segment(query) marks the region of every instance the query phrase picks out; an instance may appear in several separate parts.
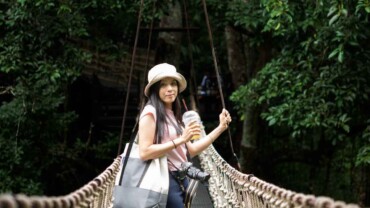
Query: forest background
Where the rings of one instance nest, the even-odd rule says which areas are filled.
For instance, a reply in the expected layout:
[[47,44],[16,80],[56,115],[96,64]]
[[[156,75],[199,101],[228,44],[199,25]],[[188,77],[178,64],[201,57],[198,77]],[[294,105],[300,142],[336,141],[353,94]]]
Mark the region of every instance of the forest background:
[[[234,114],[234,123],[231,130],[234,144],[243,172],[250,173],[266,181],[287,189],[308,194],[329,196],[335,199],[370,207],[370,112],[369,108],[370,80],[370,0],[319,0],[311,1],[291,0],[234,0],[226,1],[208,0],[207,5],[217,58],[223,81],[227,106]],[[104,170],[116,156],[120,131],[100,131],[94,117],[95,102],[93,85],[81,85],[81,80],[86,80],[83,74],[89,64],[94,63],[96,53],[105,54],[104,63],[116,62],[130,56],[134,43],[140,1],[99,0],[95,1],[16,0],[0,2],[0,192],[24,193],[31,195],[59,195],[68,193],[80,187]],[[213,58],[201,0],[178,1],[172,0],[157,1],[147,0],[143,8],[142,28],[138,46],[144,48],[148,43],[149,27],[153,19],[154,27],[183,28],[189,26],[191,43],[187,38],[187,30],[156,31],[153,35],[154,62],[170,61],[189,79],[195,79],[195,85],[199,83],[205,71],[213,73]],[[230,164],[235,165],[235,160],[230,156],[228,140],[225,136],[214,144]],[[195,77],[190,77],[190,63],[194,63]],[[213,126],[211,119],[206,125]],[[124,137],[128,139],[129,131]],[[186,92],[185,97],[192,93]]]

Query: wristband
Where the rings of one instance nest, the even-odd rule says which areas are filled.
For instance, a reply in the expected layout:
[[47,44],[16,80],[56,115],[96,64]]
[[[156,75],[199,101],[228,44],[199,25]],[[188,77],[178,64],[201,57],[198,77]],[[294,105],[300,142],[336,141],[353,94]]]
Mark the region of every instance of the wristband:
[[172,140],[171,140],[176,150],[177,147],[174,141]]

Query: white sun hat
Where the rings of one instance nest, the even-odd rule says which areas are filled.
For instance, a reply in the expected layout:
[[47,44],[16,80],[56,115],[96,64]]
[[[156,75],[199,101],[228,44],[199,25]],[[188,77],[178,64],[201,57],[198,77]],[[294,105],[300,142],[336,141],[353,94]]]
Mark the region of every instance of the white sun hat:
[[148,98],[150,88],[152,85],[161,80],[168,77],[173,78],[178,81],[179,93],[180,93],[186,89],[187,83],[185,79],[181,74],[177,72],[175,66],[172,65],[167,63],[163,63],[156,65],[149,70],[148,75],[148,83],[145,88],[144,92],[145,96],[147,96]]

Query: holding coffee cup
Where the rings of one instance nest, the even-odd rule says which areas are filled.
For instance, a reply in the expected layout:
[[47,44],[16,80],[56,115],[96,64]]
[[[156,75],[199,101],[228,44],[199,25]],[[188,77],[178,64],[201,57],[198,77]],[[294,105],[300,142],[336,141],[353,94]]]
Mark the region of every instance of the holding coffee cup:
[[[195,121],[199,123],[199,125],[203,126],[202,125],[202,124],[199,114],[195,111],[189,110],[191,111],[187,111],[183,114],[182,118],[183,122],[185,125],[186,126],[190,124],[190,123]],[[196,140],[200,138],[201,136],[199,133],[198,135],[194,135],[191,140]]]

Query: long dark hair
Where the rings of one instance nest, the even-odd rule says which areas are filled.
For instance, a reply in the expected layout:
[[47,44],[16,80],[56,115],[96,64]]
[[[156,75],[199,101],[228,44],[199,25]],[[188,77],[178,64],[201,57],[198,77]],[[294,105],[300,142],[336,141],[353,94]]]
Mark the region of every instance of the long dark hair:
[[[178,135],[182,134],[182,129],[183,125],[182,118],[181,103],[179,98],[180,94],[179,92],[173,104],[172,103],[172,108],[176,120],[175,124],[168,116],[166,112],[165,106],[163,102],[160,98],[159,95],[160,85],[160,81],[158,81],[150,87],[147,105],[153,105],[156,111],[156,122],[155,139],[159,139],[158,140],[153,142],[160,143],[161,143],[162,139],[165,135],[166,129],[169,121],[174,126]],[[178,87],[178,83],[176,80],[177,85]]]

